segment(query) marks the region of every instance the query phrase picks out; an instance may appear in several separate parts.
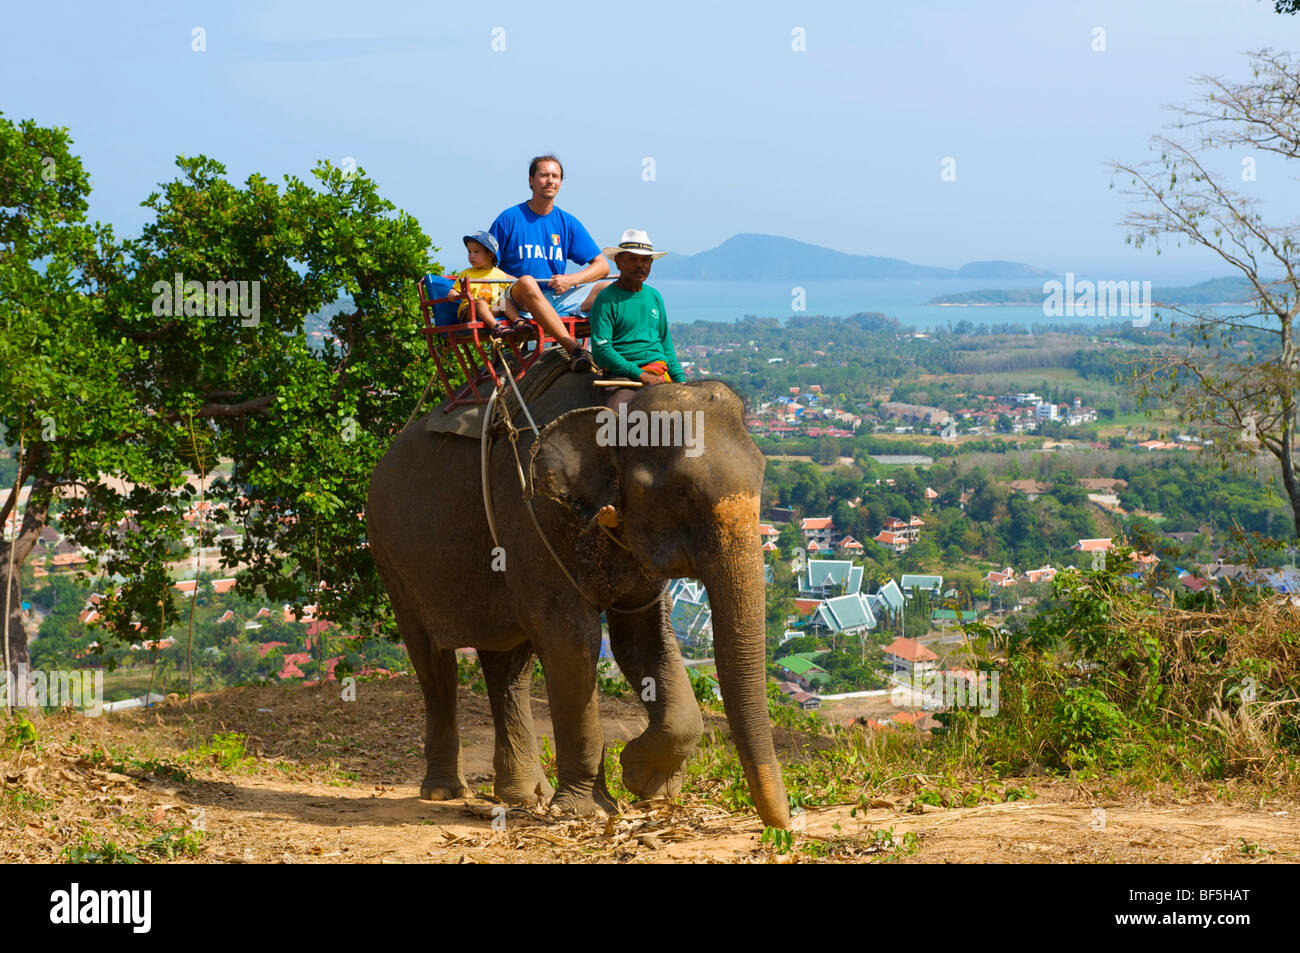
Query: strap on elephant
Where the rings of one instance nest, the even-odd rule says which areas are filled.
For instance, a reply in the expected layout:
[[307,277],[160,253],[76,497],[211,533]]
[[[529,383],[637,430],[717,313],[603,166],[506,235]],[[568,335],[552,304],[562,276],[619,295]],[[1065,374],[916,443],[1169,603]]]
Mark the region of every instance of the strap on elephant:
[[[498,401],[503,392],[501,381],[507,380],[536,437],[539,431],[511,374],[505,373],[498,376],[498,383],[489,398],[482,426],[480,462],[485,512],[494,547],[499,548],[491,499],[488,462],[490,454],[495,409],[499,406],[514,457],[524,503],[531,520],[544,545],[567,579],[585,600],[600,607],[600,602],[587,594],[563,562],[537,518],[527,487],[527,483],[518,451],[517,441],[520,430],[515,426],[505,401]],[[644,611],[660,601],[670,584],[667,579],[661,588],[651,600],[635,608],[626,609],[611,605],[605,606],[606,611],[624,614],[634,614]],[[615,543],[631,553],[631,547],[604,524],[597,522],[601,529]]]

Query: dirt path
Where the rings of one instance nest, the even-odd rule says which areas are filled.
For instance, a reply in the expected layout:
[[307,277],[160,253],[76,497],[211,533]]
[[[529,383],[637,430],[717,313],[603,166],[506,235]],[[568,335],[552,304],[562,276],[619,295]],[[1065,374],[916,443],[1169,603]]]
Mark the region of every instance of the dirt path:
[[[236,689],[203,698],[194,712],[172,708],[92,719],[67,714],[38,721],[39,748],[1,762],[0,860],[55,860],[72,845],[94,846],[106,841],[136,849],[169,830],[173,839],[196,826],[205,830],[197,855],[171,858],[183,862],[697,862],[886,861],[897,862],[1165,862],[1244,863],[1300,861],[1300,806],[1284,803],[1106,802],[1071,782],[1025,779],[1035,798],[1013,802],[915,813],[901,800],[811,809],[800,820],[792,851],[761,842],[762,825],[754,815],[734,815],[698,796],[678,804],[633,805],[617,818],[556,821],[538,812],[500,808],[484,795],[443,803],[420,801],[422,711],[414,678],[359,684],[357,702],[342,702],[334,685],[323,692],[299,688]],[[492,728],[486,697],[463,690],[460,717],[465,773],[475,791],[491,791]],[[640,705],[610,700],[601,707],[607,741],[628,740],[645,724]],[[231,752],[211,751],[213,736],[234,730],[247,737],[247,757]],[[533,703],[539,736],[552,737],[544,698]]]
[[[645,862],[768,862],[780,859],[760,842],[762,827],[758,819],[733,817],[696,806],[631,809],[617,820],[551,823],[519,810],[505,814],[503,831],[493,830],[493,804],[481,799],[442,803],[420,802],[415,784],[367,792],[250,780],[207,793],[209,828],[216,832],[211,859],[240,862],[337,860],[359,862],[462,862],[615,860]],[[1294,811],[1251,812],[1213,805],[1154,807],[1111,805],[1102,818],[1086,805],[1034,800],[917,815],[885,807],[851,815],[848,806],[808,811],[799,843],[818,841],[826,859],[876,858],[906,862],[1197,863],[1300,861],[1300,835]],[[815,860],[799,851],[789,859]]]

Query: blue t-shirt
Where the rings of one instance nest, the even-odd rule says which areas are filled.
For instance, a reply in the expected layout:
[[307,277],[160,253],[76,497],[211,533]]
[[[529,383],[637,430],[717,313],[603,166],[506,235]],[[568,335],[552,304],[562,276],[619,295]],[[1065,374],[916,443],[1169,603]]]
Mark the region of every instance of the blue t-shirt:
[[542,281],[566,271],[566,258],[584,266],[602,253],[579,220],[555,206],[546,216],[539,216],[524,202],[503,211],[490,226],[490,233],[496,238],[500,251],[498,266],[511,276],[518,277],[528,274]]

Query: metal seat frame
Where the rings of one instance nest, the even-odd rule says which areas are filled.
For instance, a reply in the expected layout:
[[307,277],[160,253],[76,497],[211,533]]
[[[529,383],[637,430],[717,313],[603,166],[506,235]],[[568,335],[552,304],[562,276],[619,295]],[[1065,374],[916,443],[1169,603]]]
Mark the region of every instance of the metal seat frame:
[[[516,382],[522,379],[548,346],[558,346],[558,342],[537,321],[530,322],[535,333],[521,340],[497,341],[489,336],[489,327],[477,319],[450,325],[436,325],[435,320],[435,305],[450,302],[459,303],[471,300],[468,287],[473,284],[512,284],[500,279],[458,279],[461,296],[429,299],[423,277],[417,282],[420,305],[425,324],[422,330],[439,379],[448,398],[441,411],[446,414],[456,407],[485,403],[501,383],[501,374],[512,374]],[[579,315],[558,315],[568,333],[585,347],[590,331],[588,319]],[[447,360],[450,355],[464,375],[465,384],[455,390],[449,377]],[[496,344],[502,345],[515,360],[496,362],[492,350]]]

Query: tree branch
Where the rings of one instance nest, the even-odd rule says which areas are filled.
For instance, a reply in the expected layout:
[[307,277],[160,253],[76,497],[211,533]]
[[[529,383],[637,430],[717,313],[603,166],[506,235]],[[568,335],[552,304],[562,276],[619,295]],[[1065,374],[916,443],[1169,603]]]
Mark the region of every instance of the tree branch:
[[[235,404],[223,403],[210,403],[204,405],[193,415],[198,418],[237,418],[256,413],[265,413],[275,399],[275,395],[264,395]],[[181,414],[174,412],[164,416],[170,422],[175,422],[183,419]]]
[[15,508],[23,487],[36,469],[42,464],[43,446],[38,443],[35,447],[29,449],[23,462],[23,467],[16,480],[14,488],[0,509],[0,528],[4,525]]

